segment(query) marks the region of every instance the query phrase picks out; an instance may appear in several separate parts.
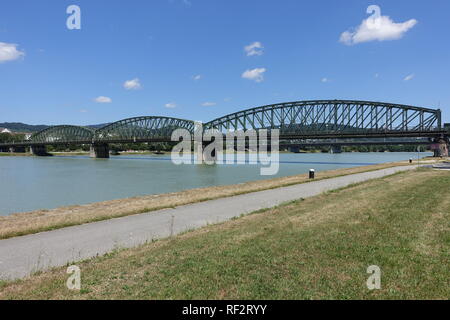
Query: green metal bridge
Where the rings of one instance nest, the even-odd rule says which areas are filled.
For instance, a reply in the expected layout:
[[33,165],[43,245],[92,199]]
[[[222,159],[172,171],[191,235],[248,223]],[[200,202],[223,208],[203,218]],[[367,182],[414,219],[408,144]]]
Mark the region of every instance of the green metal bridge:
[[[365,101],[341,100],[316,100],[292,102],[268,105],[244,110],[224,116],[203,124],[202,130],[215,130],[225,134],[232,131],[247,130],[280,129],[280,140],[287,141],[300,141],[328,139],[336,139],[334,143],[339,144],[338,139],[367,138],[373,139],[386,138],[405,138],[411,144],[411,138],[417,138],[418,143],[423,143],[427,141],[448,146],[449,131],[442,126],[441,110],[389,103]],[[108,143],[170,142],[173,130],[178,129],[187,129],[193,137],[197,126],[194,121],[167,117],[151,116],[144,116],[120,120],[95,130],[86,127],[66,125],[54,126],[33,134],[29,140],[0,144],[0,149],[31,146],[33,153],[38,155],[45,153],[45,145],[72,144],[91,144],[97,151],[97,157],[108,157]],[[402,142],[395,141],[396,145]],[[365,143],[370,145],[370,140]]]

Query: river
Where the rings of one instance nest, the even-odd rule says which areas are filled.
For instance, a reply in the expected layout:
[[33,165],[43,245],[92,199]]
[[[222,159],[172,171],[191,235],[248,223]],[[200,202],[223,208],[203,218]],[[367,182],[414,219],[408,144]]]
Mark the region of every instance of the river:
[[[272,178],[268,176],[260,176],[260,166],[254,164],[202,165],[175,165],[170,160],[170,155],[155,156],[145,155],[124,155],[103,159],[92,159],[82,156],[28,157],[0,157],[0,215],[7,215],[11,213],[54,208],[63,206],[96,202],[142,195],[168,193],[194,188],[241,183],[248,181]],[[406,160],[410,158],[417,159],[418,153],[385,153],[295,154],[280,154],[279,171],[276,177],[307,173],[310,168],[320,171],[327,170]],[[420,157],[431,155],[430,153],[421,153]]]

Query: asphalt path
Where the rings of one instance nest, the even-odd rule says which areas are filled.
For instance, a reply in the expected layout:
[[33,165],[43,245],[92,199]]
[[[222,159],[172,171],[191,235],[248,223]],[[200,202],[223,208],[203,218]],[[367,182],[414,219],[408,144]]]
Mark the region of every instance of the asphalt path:
[[140,214],[117,218],[30,235],[0,240],[0,280],[10,280],[25,277],[35,272],[72,263],[104,254],[120,248],[129,248],[138,246],[150,241],[167,237],[211,224],[223,222],[257,210],[273,207],[289,201],[315,196],[324,192],[372,179],[379,178],[399,172],[413,169],[418,166],[402,166],[332,178],[268,190],[213,200]]

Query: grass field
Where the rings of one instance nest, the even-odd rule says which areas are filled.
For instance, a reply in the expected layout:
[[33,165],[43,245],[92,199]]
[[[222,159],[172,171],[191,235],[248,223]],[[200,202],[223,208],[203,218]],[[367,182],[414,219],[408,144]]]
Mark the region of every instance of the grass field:
[[[450,247],[450,172],[420,169],[367,182],[259,212],[224,223],[210,226],[167,239],[147,244],[139,248],[117,251],[106,256],[78,263],[81,270],[82,287],[80,292],[69,291],[65,285],[68,276],[64,267],[36,275],[27,279],[0,285],[0,299],[237,299],[450,299],[449,283]],[[368,290],[365,283],[369,275],[365,272],[370,264],[381,267],[381,290]]]
[[[84,205],[79,205],[64,207],[48,210],[39,210],[31,212],[13,214],[6,216],[0,216],[0,239],[2,239],[45,231],[76,225],[146,212],[204,201],[275,188],[309,182],[307,173],[293,176],[276,178],[266,180],[254,181],[233,185],[209,187],[165,194],[144,196],[100,202]],[[326,171],[316,173],[316,180],[370,171],[408,164],[408,161],[391,163]]]

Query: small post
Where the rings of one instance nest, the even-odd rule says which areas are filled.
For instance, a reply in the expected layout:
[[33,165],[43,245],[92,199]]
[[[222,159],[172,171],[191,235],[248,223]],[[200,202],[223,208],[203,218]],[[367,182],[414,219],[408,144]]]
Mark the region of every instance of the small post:
[[309,172],[309,179],[314,179],[315,177],[315,170],[314,169],[310,169]]
[[412,165],[412,161],[413,161],[411,157],[409,160],[410,165],[411,163]]
[[418,168],[420,165],[420,150],[421,152],[420,146],[417,147],[418,157]]

